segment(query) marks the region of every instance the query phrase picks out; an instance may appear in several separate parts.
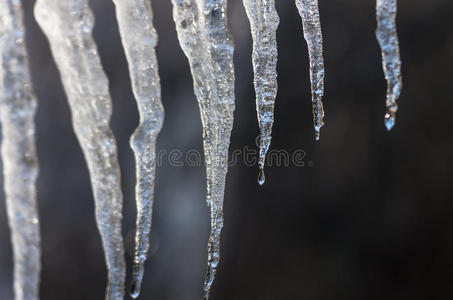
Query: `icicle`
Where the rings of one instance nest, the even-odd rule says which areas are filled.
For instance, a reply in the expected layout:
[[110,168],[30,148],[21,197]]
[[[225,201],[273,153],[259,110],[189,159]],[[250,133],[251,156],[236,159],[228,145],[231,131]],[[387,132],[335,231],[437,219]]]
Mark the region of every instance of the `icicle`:
[[135,252],[132,281],[131,296],[136,299],[139,295],[144,271],[144,267],[149,247],[149,236],[151,228],[155,170],[156,166],[155,155],[156,138],[162,126],[163,120],[163,109],[161,101],[161,94],[157,60],[154,48],[157,42],[157,34],[152,23],[153,15],[150,1],[145,0],[114,0],[119,27],[123,45],[129,65],[130,75],[133,89],[140,113],[140,123],[132,137],[130,142],[135,155],[136,167],[136,192],[137,214]]
[[37,0],[35,8],[35,17],[49,40],[52,52],[62,77],[62,81],[67,95],[72,113],[73,125],[88,164],[95,201],[97,223],[101,236],[104,249],[108,272],[108,284],[106,294],[106,300],[123,299],[124,291],[125,267],[123,241],[121,233],[122,203],[122,194],[120,186],[120,171],[117,156],[116,143],[109,125],[112,108],[108,88],[108,80],[102,69],[96,46],[91,35],[94,20],[92,13],[88,6],[87,0]]
[[314,121],[315,131],[315,136],[316,140],[319,140],[321,127],[325,124],[323,123],[324,113],[322,99],[324,92],[324,63],[323,58],[322,35],[319,12],[318,5],[318,0],[296,0],[296,5],[302,19],[304,36],[307,43],[310,63],[310,72]]
[[203,289],[204,293],[203,298],[208,299],[210,290],[215,276],[216,268],[220,259],[219,251],[221,230],[223,226],[223,200],[228,157],[228,148],[233,121],[234,97],[233,45],[227,28],[226,13],[226,0],[172,0],[174,18],[181,47],[188,58],[193,78],[194,88],[199,104],[203,126],[203,139],[207,178],[207,202],[211,212],[211,232],[208,244],[208,263],[207,272]]
[[376,34],[382,53],[383,63],[383,67],[387,84],[386,112],[385,117],[385,127],[390,131],[395,124],[395,116],[398,109],[397,100],[401,94],[402,88],[401,64],[396,24],[397,0],[377,0],[376,6],[377,16],[377,27]]
[[39,298],[39,283],[41,266],[40,257],[41,257],[39,223],[36,199],[36,181],[38,173],[38,166],[35,142],[35,131],[34,118],[37,107],[35,96],[32,90],[24,38],[23,16],[21,2],[17,0],[2,0],[0,5],[0,119],[2,126],[2,136],[1,151],[3,163],[4,181],[4,188],[6,196],[8,220],[11,232],[14,260],[14,291],[16,300],[33,300]]
[[253,52],[252,56],[253,62],[257,112],[260,129],[260,151],[258,164],[260,169],[258,179],[260,185],[264,184],[265,179],[264,170],[265,158],[270,145],[271,139],[272,127],[274,119],[274,105],[277,92],[277,74],[276,70],[277,60],[277,49],[276,32],[279,22],[279,18],[275,8],[275,4],[274,0],[243,0],[244,5],[250,24],[253,41]]

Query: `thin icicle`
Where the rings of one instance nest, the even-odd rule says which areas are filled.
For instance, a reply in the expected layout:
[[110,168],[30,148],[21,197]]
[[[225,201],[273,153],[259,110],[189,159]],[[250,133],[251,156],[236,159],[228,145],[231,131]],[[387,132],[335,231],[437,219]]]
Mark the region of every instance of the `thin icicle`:
[[117,156],[116,143],[109,125],[112,110],[107,78],[103,71],[94,41],[91,34],[94,18],[86,0],[37,0],[35,8],[35,17],[49,40],[53,55],[59,69],[72,112],[73,126],[89,167],[90,175],[95,201],[97,223],[101,236],[104,249],[108,272],[108,284],[106,294],[106,300],[123,299],[124,293],[125,266],[123,241],[121,233],[122,203],[122,194],[120,186],[120,171]]
[[203,128],[203,140],[207,178],[207,202],[211,212],[211,231],[208,244],[208,261],[207,272],[203,289],[204,291],[203,298],[208,299],[210,290],[215,276],[216,268],[220,259],[219,251],[221,230],[223,226],[223,202],[230,136],[233,122],[234,97],[233,45],[227,28],[226,13],[226,0],[172,0],[174,18],[180,44],[189,61],[194,84],[194,88],[199,104]]
[[277,49],[276,32],[279,22],[279,18],[275,6],[275,0],[242,0],[250,23],[253,41],[253,51],[252,55],[254,72],[254,83],[255,87],[257,112],[260,130],[260,146],[259,163],[260,172],[258,177],[258,181],[261,186],[265,180],[264,172],[265,158],[271,142],[272,127],[274,120],[274,105],[277,92],[277,73],[276,69],[277,61]]
[[0,118],[2,126],[2,139],[1,148],[8,219],[11,232],[14,260],[14,292],[16,300],[33,300],[39,298],[39,287],[41,264],[40,236],[36,197],[36,183],[38,172],[38,166],[35,141],[35,131],[34,118],[37,107],[36,99],[32,90],[28,63],[24,40],[23,14],[20,0],[1,0],[0,5]]
[[144,271],[144,267],[149,247],[149,236],[151,228],[155,172],[156,166],[155,156],[156,138],[162,126],[164,116],[161,98],[160,82],[155,47],[157,43],[157,34],[152,23],[153,18],[151,2],[147,0],[114,0],[121,38],[128,62],[133,91],[137,102],[140,115],[140,123],[130,141],[135,156],[136,166],[136,193],[137,213],[134,262],[132,280],[131,295],[134,299],[139,296]]
[[302,19],[304,36],[307,43],[310,63],[310,72],[312,96],[313,112],[315,132],[315,139],[319,141],[320,134],[320,130],[323,125],[324,112],[322,100],[322,97],[324,93],[324,76],[323,45],[321,26],[318,5],[318,0],[296,0],[296,5]]
[[386,128],[390,131],[395,124],[395,116],[398,109],[397,100],[401,94],[402,88],[401,62],[400,57],[399,45],[396,26],[397,0],[377,0],[376,6],[377,18],[377,26],[376,35],[381,49],[382,55],[383,67],[387,84],[385,124]]

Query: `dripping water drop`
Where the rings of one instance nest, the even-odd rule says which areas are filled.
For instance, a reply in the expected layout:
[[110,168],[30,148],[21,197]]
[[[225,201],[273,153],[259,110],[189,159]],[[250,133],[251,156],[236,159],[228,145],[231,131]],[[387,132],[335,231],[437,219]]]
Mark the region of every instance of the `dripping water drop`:
[[260,168],[260,170],[258,176],[258,180],[257,180],[260,185],[263,185],[265,182],[265,176],[263,168]]
[[389,131],[394,127],[395,123],[395,116],[390,115],[392,114],[387,113],[385,116],[385,124],[387,131]]

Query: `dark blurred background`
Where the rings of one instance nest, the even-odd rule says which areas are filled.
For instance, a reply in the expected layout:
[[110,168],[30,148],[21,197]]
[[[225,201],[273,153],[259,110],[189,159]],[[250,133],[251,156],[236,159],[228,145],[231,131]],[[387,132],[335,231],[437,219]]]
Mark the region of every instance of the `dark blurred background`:
[[[305,150],[304,166],[268,167],[265,186],[256,183],[257,168],[238,164],[230,168],[225,191],[225,225],[222,236],[221,261],[211,295],[216,300],[257,299],[261,300],[312,299],[320,300],[361,299],[453,299],[453,134],[453,19],[453,0],[399,0],[398,26],[403,63],[404,85],[396,127],[388,134],[383,123],[386,84],[383,75],[378,45],[375,38],[375,2],[371,0],[320,0],[326,65],[325,122],[319,142],[315,142],[312,122],[307,51],[299,15],[292,1],[276,1],[281,22],[278,32],[279,59],[278,66],[279,91],[276,104],[272,149]],[[106,273],[101,243],[95,223],[93,196],[83,156],[72,129],[68,104],[47,41],[32,16],[33,0],[24,0],[28,46],[35,90],[39,99],[37,122],[40,173],[38,191],[43,253],[41,299],[103,299],[106,282]],[[209,226],[209,213],[205,203],[205,171],[203,167],[174,167],[165,160],[157,172],[152,232],[152,246],[140,299],[177,300],[199,300],[207,256],[206,249]],[[128,271],[131,267],[135,221],[134,184],[134,160],[128,141],[139,120],[114,14],[114,6],[110,0],[91,0],[96,19],[94,34],[108,79],[114,106],[112,126],[118,142],[124,197],[123,234],[126,242]],[[188,65],[177,41],[170,0],[154,0],[154,25],[160,35],[157,50],[166,118],[158,142],[158,150],[202,150],[201,123]],[[249,26],[241,0],[230,0],[229,5],[229,23],[235,41],[236,107],[230,152],[245,147],[254,149],[258,128],[255,109]],[[12,254],[3,191],[0,202],[0,299],[12,299]]]

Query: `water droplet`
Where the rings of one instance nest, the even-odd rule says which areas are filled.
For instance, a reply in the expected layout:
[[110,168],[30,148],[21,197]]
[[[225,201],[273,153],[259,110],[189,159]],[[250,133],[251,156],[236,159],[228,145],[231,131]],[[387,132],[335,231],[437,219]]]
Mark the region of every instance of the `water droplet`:
[[389,131],[394,127],[395,123],[395,116],[391,116],[393,115],[387,113],[385,116],[385,125],[388,131]]
[[261,185],[263,185],[265,181],[265,177],[264,170],[262,169],[260,169],[258,176],[258,183]]

